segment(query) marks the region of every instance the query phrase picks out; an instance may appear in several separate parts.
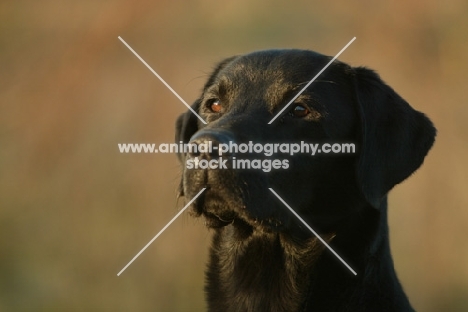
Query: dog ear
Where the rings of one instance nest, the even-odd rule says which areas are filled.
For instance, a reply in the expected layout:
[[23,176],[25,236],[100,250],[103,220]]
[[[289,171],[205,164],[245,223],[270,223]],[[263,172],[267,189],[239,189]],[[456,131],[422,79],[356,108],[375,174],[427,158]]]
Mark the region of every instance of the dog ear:
[[[183,143],[188,143],[190,139],[199,129],[199,121],[197,117],[189,110],[181,115],[177,118],[176,125],[175,140],[178,144],[181,140]],[[234,56],[224,60],[217,65],[208,79],[203,88],[203,93],[215,82],[216,78],[220,71],[226,67],[226,65],[233,61],[238,56]],[[198,112],[199,107],[202,99],[197,99],[191,107],[194,111]],[[182,153],[178,153],[178,158],[181,163],[185,162],[184,161],[184,156]]]
[[356,86],[356,91],[359,113],[361,120],[361,134],[362,142],[357,167],[357,177],[359,185],[365,198],[374,207],[378,209],[389,191],[397,184],[403,181],[422,165],[424,159],[434,142],[436,131],[431,121],[422,113],[415,110],[390,87],[384,83],[376,73],[366,68],[359,67],[354,69]]
[[[198,118],[189,110],[182,114],[177,118],[176,122],[175,141],[177,144],[182,141],[184,143],[188,143],[193,134],[198,131]],[[196,100],[191,106],[194,111],[198,111],[200,102],[200,100]],[[180,162],[183,163],[184,161],[184,155],[180,151],[177,155]]]

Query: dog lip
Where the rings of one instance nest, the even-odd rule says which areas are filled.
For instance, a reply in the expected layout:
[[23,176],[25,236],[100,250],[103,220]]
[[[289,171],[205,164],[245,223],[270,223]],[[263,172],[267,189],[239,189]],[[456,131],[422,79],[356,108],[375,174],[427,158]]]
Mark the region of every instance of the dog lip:
[[216,218],[222,222],[227,223],[231,223],[235,218],[235,216],[228,216],[226,219],[226,216],[224,216],[211,212],[204,212],[205,217],[211,217]]
[[221,216],[215,213],[211,212],[203,211],[203,215],[205,218],[205,224],[207,227],[214,228],[221,228],[233,223],[235,219],[238,219],[234,216],[228,216],[228,218],[227,219],[225,215]]
[[229,202],[221,195],[216,192],[212,193],[209,191],[216,188],[215,186],[208,184],[204,184],[205,190],[196,201],[192,211],[192,216],[197,217],[204,216],[205,225],[209,228],[221,228],[233,224],[237,224],[238,222],[247,224],[253,228],[261,229],[268,232],[282,232],[287,228],[286,224],[280,218],[272,216],[257,217],[250,214],[246,204],[239,204],[241,209],[229,209]]

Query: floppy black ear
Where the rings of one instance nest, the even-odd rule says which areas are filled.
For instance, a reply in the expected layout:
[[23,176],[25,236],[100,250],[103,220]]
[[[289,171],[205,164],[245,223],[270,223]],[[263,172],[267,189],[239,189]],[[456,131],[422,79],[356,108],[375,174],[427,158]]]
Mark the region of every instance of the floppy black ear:
[[[177,118],[176,123],[175,142],[178,143],[181,141],[184,143],[188,143],[193,134],[198,131],[198,118],[189,110],[182,114]],[[193,110],[197,112],[199,107],[200,100],[198,100],[191,106]],[[177,155],[180,162],[182,163],[184,162],[184,158],[183,154],[179,152]]]
[[[176,122],[176,129],[175,140],[177,144],[181,141],[184,143],[188,143],[190,139],[199,129],[199,121],[197,117],[189,110],[179,116]],[[233,56],[222,61],[216,65],[216,66],[203,88],[203,92],[212,85],[215,81],[217,76],[222,69],[226,67],[226,65],[233,61],[238,56]],[[197,99],[191,107],[194,111],[198,112],[199,107],[201,100]],[[184,163],[183,154],[179,153],[178,154],[179,162]]]
[[355,68],[356,91],[362,128],[362,143],[357,166],[357,174],[358,182],[367,201],[375,208],[379,208],[387,193],[397,184],[404,180],[420,167],[424,159],[434,142],[436,131],[431,121],[422,113],[415,110],[391,88],[383,82],[376,73],[363,67]]

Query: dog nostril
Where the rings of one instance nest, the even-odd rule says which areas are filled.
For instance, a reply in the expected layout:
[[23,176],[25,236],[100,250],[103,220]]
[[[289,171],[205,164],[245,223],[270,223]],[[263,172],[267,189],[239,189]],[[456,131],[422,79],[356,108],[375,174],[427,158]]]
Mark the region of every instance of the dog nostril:
[[[221,143],[216,140],[212,138],[207,138],[207,139],[191,141],[192,147],[188,150],[188,155],[193,158],[198,157],[200,158],[211,159],[219,157],[219,146]],[[226,152],[221,155],[228,157],[230,155]]]
[[188,143],[192,146],[190,146],[187,154],[193,158],[202,156],[201,155],[201,153],[199,151],[200,144],[199,143],[194,141],[193,143],[192,141]]
[[193,145],[192,148],[188,153],[189,156],[193,158],[197,157],[199,158],[212,159],[220,157],[228,157],[233,156],[227,152],[223,150],[220,156],[220,145],[224,144],[226,147],[229,143],[234,141],[230,133],[224,130],[201,130],[192,137],[189,143]]
[[196,152],[189,152],[188,155],[193,158],[201,156],[200,155],[200,153]]
[[200,158],[207,158],[209,159],[210,154],[207,150],[207,147],[208,149],[210,143],[205,139],[200,138],[200,139],[190,141],[189,143],[190,145],[188,153],[189,156],[193,158],[197,157]]

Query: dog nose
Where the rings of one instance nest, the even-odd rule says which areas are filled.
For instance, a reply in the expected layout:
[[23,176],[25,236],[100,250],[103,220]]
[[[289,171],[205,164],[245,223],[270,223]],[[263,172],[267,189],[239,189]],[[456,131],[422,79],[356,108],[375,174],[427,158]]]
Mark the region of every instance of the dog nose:
[[[188,153],[189,156],[193,158],[197,157],[202,158],[209,159],[216,158],[220,156],[220,145],[229,146],[230,142],[234,143],[234,139],[232,135],[228,131],[224,130],[201,130],[193,135],[189,143],[197,147],[192,149]],[[224,157],[228,157],[232,156],[232,154],[223,150],[221,155]]]

